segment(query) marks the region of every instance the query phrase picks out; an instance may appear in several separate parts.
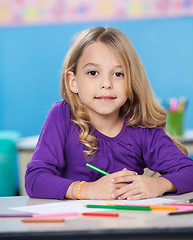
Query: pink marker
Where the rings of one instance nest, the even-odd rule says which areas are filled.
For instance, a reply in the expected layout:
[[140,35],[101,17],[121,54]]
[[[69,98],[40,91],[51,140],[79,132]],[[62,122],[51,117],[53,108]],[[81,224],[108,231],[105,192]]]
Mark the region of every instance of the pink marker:
[[178,103],[177,98],[171,98],[170,101],[170,111],[175,112],[178,110]]
[[187,211],[192,210],[193,210],[193,204],[189,203],[171,203],[170,206],[175,206],[177,210],[189,210]]
[[189,211],[193,210],[193,207],[191,206],[175,206],[177,210],[181,210],[179,211],[183,210],[181,211],[187,211],[185,210]]
[[70,216],[74,216],[78,214],[79,213],[73,212],[67,212],[63,213],[56,213],[42,214],[33,214],[32,217],[35,218],[41,218],[56,217],[60,217],[65,216],[63,217]]
[[[175,203],[173,203],[171,204],[157,205],[145,205],[147,204],[143,205],[140,205],[141,206],[147,206],[152,207],[150,206],[154,207],[152,206],[159,207],[175,207],[177,211],[178,209],[180,212],[180,210],[184,211],[188,210],[187,211],[193,210],[193,205],[178,205],[178,202],[175,206]],[[135,206],[140,206],[135,204],[134,204],[132,205]],[[127,204],[124,204],[124,206],[127,206]]]
[[[169,205],[171,204],[167,205],[163,204],[165,205],[157,205],[159,206],[163,206],[168,207],[166,206],[170,207],[173,206],[177,209],[175,210],[180,210],[184,211],[188,210],[186,211],[193,210],[193,206],[189,206],[185,205],[187,206],[183,205],[174,205],[176,204]],[[157,206],[156,204],[155,206]]]

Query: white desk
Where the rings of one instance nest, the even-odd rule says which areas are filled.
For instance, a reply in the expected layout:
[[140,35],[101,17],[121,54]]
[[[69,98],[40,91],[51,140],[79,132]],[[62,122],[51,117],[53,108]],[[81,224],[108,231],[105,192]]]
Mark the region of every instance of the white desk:
[[192,155],[193,157],[193,129],[188,129],[190,130],[185,131],[183,138],[181,139],[181,143],[186,147],[189,154],[190,155]]
[[[103,239],[109,240],[118,239],[118,240],[125,239],[155,239],[159,240],[164,239],[193,239],[193,214],[173,216],[168,216],[166,211],[152,211],[148,212],[140,211],[129,211],[121,210],[118,218],[85,217],[78,215],[68,219],[63,223],[22,223],[20,218],[0,218],[0,240],[4,239],[8,240],[9,239],[16,240],[31,239],[40,240],[45,239],[47,240],[52,239],[56,240],[60,239],[64,240],[69,239],[96,239],[94,240]],[[13,207],[26,206],[62,201],[60,200],[36,199],[32,199],[26,196],[21,196],[19,197],[10,197],[8,198],[4,197],[0,198],[0,213],[22,213],[9,209]],[[169,195],[168,198],[180,199],[185,201],[193,197],[193,192],[191,193],[171,197]]]

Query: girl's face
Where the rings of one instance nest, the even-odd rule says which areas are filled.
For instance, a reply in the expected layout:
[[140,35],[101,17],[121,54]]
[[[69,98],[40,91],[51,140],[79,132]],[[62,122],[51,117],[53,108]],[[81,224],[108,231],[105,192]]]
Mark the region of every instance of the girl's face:
[[98,119],[102,117],[107,117],[107,116],[119,118],[119,111],[121,106],[126,102],[127,98],[124,73],[122,69],[119,61],[111,49],[101,42],[96,42],[86,47],[82,55],[79,60],[77,68],[76,74],[70,71],[67,73],[70,88],[73,93],[78,93],[80,99],[86,108],[91,119]]

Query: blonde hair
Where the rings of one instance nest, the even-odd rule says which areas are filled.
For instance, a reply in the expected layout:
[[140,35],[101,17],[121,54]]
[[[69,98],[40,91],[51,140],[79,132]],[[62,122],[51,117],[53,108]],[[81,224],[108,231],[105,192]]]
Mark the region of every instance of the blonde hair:
[[[157,102],[148,80],[143,66],[129,39],[124,33],[117,29],[110,27],[105,28],[101,27],[93,27],[83,31],[78,35],[76,37],[72,45],[67,54],[63,65],[63,69],[61,79],[61,94],[64,100],[71,106],[71,110],[74,117],[73,117],[72,121],[80,127],[79,141],[86,147],[85,153],[88,157],[92,157],[97,150],[98,141],[92,134],[92,129],[90,132],[89,125],[93,125],[92,124],[86,111],[77,94],[74,93],[70,90],[67,79],[67,74],[69,70],[76,74],[77,66],[80,58],[85,48],[96,41],[100,41],[109,47],[116,55],[120,61],[125,76],[128,98],[125,104],[120,108],[120,115],[128,118],[127,125],[130,126],[135,126],[149,128],[161,127],[168,136],[169,135],[166,130],[166,122],[167,114],[163,107]],[[187,154],[185,147],[181,145],[178,141],[173,138],[171,138],[175,145],[185,153]]]

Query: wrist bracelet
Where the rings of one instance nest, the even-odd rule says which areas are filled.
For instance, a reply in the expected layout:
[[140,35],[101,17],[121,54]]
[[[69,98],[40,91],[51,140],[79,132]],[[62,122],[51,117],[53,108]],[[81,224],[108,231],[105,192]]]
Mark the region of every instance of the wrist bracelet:
[[81,181],[78,188],[78,198],[79,200],[83,200],[80,195],[80,193],[82,185],[85,181]]
[[76,181],[72,183],[72,187],[71,194],[73,201],[75,199],[73,193],[75,185],[77,182]]

